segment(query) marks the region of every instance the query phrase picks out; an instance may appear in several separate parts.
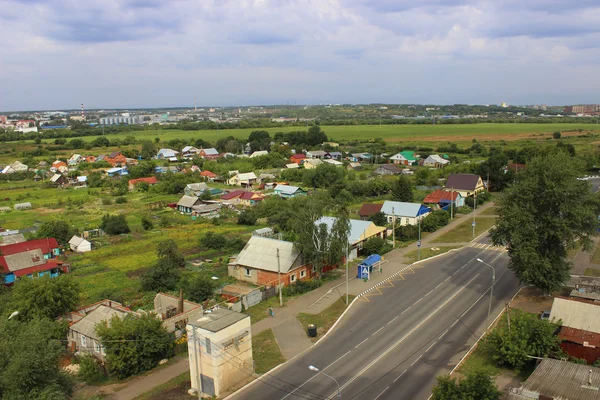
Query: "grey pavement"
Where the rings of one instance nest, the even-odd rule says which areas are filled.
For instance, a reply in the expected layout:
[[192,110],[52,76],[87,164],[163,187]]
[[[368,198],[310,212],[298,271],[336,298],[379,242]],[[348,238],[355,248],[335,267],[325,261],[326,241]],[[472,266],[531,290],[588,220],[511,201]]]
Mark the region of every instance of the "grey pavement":
[[[587,268],[593,268],[600,269],[600,265],[592,263],[591,258],[593,254],[593,249],[592,253],[586,252],[581,248],[573,259],[573,268],[571,272],[574,275],[578,275],[582,276]],[[594,243],[594,249],[597,247],[600,241],[600,237],[593,237],[592,239]]]
[[[312,343],[308,337],[306,332],[295,316],[292,316],[272,328],[275,335],[281,351],[286,360],[289,360],[311,347]],[[285,340],[280,340],[280,338],[285,338]]]

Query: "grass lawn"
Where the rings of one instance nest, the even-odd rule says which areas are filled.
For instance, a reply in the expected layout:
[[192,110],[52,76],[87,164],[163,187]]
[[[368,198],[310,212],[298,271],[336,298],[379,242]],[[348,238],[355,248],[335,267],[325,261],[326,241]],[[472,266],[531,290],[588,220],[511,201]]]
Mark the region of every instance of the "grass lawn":
[[[253,324],[269,316],[268,313],[268,308],[272,306],[274,311],[277,315],[277,313],[280,308],[279,303],[279,296],[274,296],[251,307],[243,312],[251,317],[251,323]],[[283,296],[283,307],[286,307],[286,303],[289,297]]]
[[581,249],[581,246],[576,246],[575,248],[569,249],[567,251],[567,259],[573,261],[574,259]]
[[590,268],[586,268],[585,273],[584,271],[584,276],[596,277],[600,277],[600,269]]
[[479,213],[477,214],[482,215],[497,215],[498,207],[490,207]]
[[596,247],[591,259],[591,262],[595,264],[600,264],[600,245],[599,245]]
[[190,397],[187,391],[189,389],[191,384],[189,372],[185,372],[180,375],[165,383],[135,398],[134,400],[180,400],[189,399]]
[[[441,243],[449,243],[468,242],[473,239],[472,230],[472,219],[468,219],[456,227],[452,230],[437,238],[436,242]],[[495,218],[480,218],[476,219],[475,236],[476,237],[480,235],[492,227],[495,222]]]
[[276,341],[274,333],[272,329],[268,329],[252,337],[253,356],[255,367],[255,372],[258,374],[263,374],[285,361],[285,359],[281,353],[279,346]]
[[[297,318],[303,327],[305,327],[310,324],[317,324],[317,338],[310,338],[314,342],[316,341],[330,329],[346,308],[345,297],[341,297],[332,305],[319,314],[312,314],[302,313],[298,314]],[[351,302],[355,296],[349,296],[349,302]]]
[[[452,249],[459,248],[461,246],[456,246],[438,247],[432,246],[434,247],[421,248],[421,260],[440,254],[447,252]],[[405,255],[410,261],[410,262],[414,262],[418,260],[418,249],[410,252]]]

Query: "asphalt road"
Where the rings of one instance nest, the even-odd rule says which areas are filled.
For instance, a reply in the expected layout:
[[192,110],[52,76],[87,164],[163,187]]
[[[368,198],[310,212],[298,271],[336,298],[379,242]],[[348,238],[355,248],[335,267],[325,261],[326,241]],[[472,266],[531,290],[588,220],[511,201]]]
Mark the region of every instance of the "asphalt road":
[[264,375],[248,387],[229,398],[234,399],[265,399],[290,400],[335,398],[337,386],[332,379],[309,370],[308,365],[314,365],[338,381],[342,389],[342,399],[428,399],[437,375],[448,373],[483,332],[486,322],[492,274],[490,268],[475,260],[480,258],[494,266],[497,272],[490,321],[500,312],[506,300],[510,299],[518,289],[518,282],[507,268],[507,253],[489,246],[484,239],[478,243],[485,243],[485,249],[470,246],[424,263],[417,268],[411,269],[359,299],[329,336],[308,351],[269,374]]

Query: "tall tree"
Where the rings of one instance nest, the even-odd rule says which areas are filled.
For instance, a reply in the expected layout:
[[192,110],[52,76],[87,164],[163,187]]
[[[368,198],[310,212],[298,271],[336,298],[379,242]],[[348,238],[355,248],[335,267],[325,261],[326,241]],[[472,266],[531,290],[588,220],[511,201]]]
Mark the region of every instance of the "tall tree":
[[392,200],[396,201],[407,202],[413,202],[413,194],[411,184],[409,180],[406,176],[402,175],[392,184]]
[[438,384],[433,389],[431,398],[434,400],[469,400],[473,399],[484,400],[496,400],[500,399],[501,393],[496,386],[494,380],[488,375],[481,371],[476,371],[468,374],[465,378],[459,381],[455,378],[448,376],[437,377]]
[[29,320],[35,318],[42,318],[55,319],[62,315],[75,309],[80,300],[80,289],[78,284],[70,275],[63,275],[55,278],[45,276],[34,279],[22,279],[17,281],[13,286],[8,303],[4,306],[6,314],[10,314],[14,311],[18,311],[20,320]]
[[37,236],[40,238],[55,238],[60,244],[64,245],[69,241],[73,234],[73,230],[69,226],[67,222],[60,220],[54,220],[43,223],[37,231]]
[[142,288],[146,290],[161,291],[174,290],[177,286],[181,277],[181,268],[186,265],[184,258],[174,240],[170,239],[158,244],[157,251],[158,260],[153,266],[149,268],[145,275],[142,276]]
[[568,248],[574,247],[576,241],[586,249],[591,249],[592,244],[591,237],[596,231],[600,209],[600,203],[596,194],[592,193],[590,183],[576,179],[582,175],[582,164],[562,151],[532,159],[527,165],[526,169],[518,174],[515,183],[504,191],[498,202],[498,217],[496,225],[491,232],[492,242],[497,245],[507,245],[510,259],[510,268],[522,282],[534,285],[547,293],[557,290],[568,280],[571,264],[566,258]]

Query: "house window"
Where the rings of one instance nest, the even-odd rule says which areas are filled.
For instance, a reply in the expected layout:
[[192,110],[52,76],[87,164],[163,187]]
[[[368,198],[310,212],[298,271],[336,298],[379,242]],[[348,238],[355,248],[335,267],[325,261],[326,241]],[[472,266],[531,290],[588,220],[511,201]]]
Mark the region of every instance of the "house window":
[[80,338],[80,340],[82,347],[87,347],[87,341],[86,337],[82,335]]
[[306,275],[306,270],[302,270],[301,272],[300,270],[300,278],[304,278]]
[[316,266],[313,266],[312,268],[312,272],[315,273],[316,273],[317,269],[316,270]]
[[106,350],[104,346],[100,346],[101,353],[104,357],[106,354]]
[[100,345],[97,341],[94,341],[94,350],[96,353],[100,353],[101,350]]
[[251,275],[251,270],[249,268],[245,268],[245,276],[246,276],[250,277]]
[[292,274],[290,277],[290,281],[293,282],[297,281],[296,280],[296,274]]
[[210,338],[205,338],[206,352],[207,354],[211,354],[211,343]]
[[406,218],[405,221],[405,225],[409,225],[409,218]]

